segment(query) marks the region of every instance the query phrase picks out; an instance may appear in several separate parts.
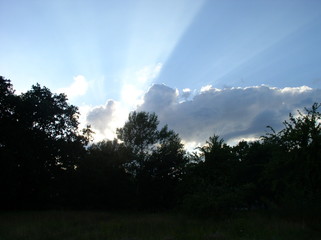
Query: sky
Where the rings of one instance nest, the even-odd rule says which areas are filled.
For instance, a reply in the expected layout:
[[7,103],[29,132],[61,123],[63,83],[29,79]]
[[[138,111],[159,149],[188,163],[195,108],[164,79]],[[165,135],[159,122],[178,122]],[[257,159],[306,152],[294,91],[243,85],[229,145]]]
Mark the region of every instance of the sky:
[[221,136],[232,145],[241,140],[252,140],[266,134],[268,125],[280,130],[289,113],[321,101],[321,0],[121,0],[0,0],[0,54],[0,74],[11,81],[17,93],[26,92],[34,84],[39,83],[56,93],[66,93],[70,103],[79,107],[81,125],[90,124],[95,132],[95,141],[114,138],[116,127],[122,127],[130,111],[148,111],[157,113],[161,125],[168,124],[169,128],[178,133],[189,149],[204,143],[213,134]]

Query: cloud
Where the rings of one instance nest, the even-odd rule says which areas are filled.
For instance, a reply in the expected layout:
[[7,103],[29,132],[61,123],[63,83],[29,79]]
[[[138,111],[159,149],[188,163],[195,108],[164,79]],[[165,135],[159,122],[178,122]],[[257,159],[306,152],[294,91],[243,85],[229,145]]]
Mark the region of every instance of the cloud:
[[109,100],[104,105],[92,107],[88,106],[81,107],[82,117],[82,125],[90,124],[95,133],[94,137],[96,142],[105,139],[112,139],[116,137],[116,129],[123,126],[128,117],[129,111],[135,109],[144,102],[143,97],[147,89],[148,85],[150,85],[152,80],[158,75],[162,67],[162,63],[157,63],[157,64],[145,66],[138,70],[134,70],[124,73],[121,94],[121,101]]
[[143,109],[144,111],[155,112],[160,112],[164,113],[168,111],[171,111],[172,107],[176,105],[178,102],[178,95],[179,93],[174,89],[162,84],[157,84],[152,86],[144,96],[143,101],[144,99],[144,103],[138,108],[138,110]]
[[282,122],[288,118],[288,114],[304,107],[309,107],[315,102],[321,102],[321,89],[312,89],[305,86],[294,88],[286,88],[280,89],[267,86],[261,86],[241,88],[235,88],[217,89],[207,86],[197,93],[191,100],[180,102],[179,100],[185,96],[186,90],[181,93],[174,89],[164,85],[153,85],[144,96],[144,103],[136,110],[154,112],[158,115],[161,124],[167,123],[169,127],[177,132],[186,143],[193,143],[196,145],[200,143],[204,143],[211,135],[216,134],[223,138],[229,143],[235,143],[242,139],[248,140],[257,138],[265,134],[267,125],[272,126],[275,130],[280,130],[283,126]]
[[74,80],[72,84],[69,87],[58,89],[57,92],[61,92],[65,93],[68,97],[68,98],[72,99],[79,96],[85,95],[88,89],[89,85],[88,81],[86,80],[84,76],[80,75],[77,76],[73,78]]
[[[184,89],[180,91],[162,84],[155,84],[143,94],[142,104],[133,110],[142,111],[154,112],[158,115],[161,125],[168,124],[170,128],[177,132],[189,149],[202,144],[213,134],[217,134],[230,144],[235,144],[242,140],[253,140],[265,134],[268,130],[265,126],[270,125],[276,130],[280,130],[283,126],[282,122],[287,119],[290,112],[295,113],[297,109],[302,109],[305,107],[309,107],[315,102],[321,102],[321,89],[313,89],[305,86],[293,88],[276,88],[262,85],[253,87],[217,89],[210,87],[206,87],[206,91],[202,90],[197,91],[188,89]],[[127,119],[130,110],[126,104],[112,100],[108,100],[105,105],[90,108],[86,107],[87,116],[86,122],[91,125],[96,134],[94,140],[99,141],[106,138],[113,139],[116,135],[116,128],[122,127]],[[187,99],[185,94],[190,94]]]
[[122,102],[126,104],[127,105],[136,107],[138,105],[142,104],[142,99],[141,99],[144,94],[144,91],[133,84],[124,84],[121,91],[121,96]]
[[119,102],[112,100],[108,100],[105,105],[95,107],[88,111],[86,119],[87,123],[90,124],[95,132],[95,141],[99,141],[106,138],[113,139],[116,135],[116,129],[123,125],[127,117],[127,111],[122,108]]
[[202,92],[209,91],[211,88],[212,90],[212,85],[205,85],[207,86],[203,86],[200,91]]
[[185,100],[189,99],[191,97],[191,93],[192,94],[190,89],[188,88],[186,88],[182,90],[182,92],[181,97]]

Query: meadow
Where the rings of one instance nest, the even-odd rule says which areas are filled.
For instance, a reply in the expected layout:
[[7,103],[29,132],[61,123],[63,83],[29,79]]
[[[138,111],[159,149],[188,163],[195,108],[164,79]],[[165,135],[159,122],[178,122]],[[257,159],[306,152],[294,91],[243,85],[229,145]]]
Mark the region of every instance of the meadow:
[[208,240],[227,240],[231,239],[254,240],[284,240],[321,239],[321,231],[318,230],[317,224],[308,224],[304,221],[284,218],[258,213],[243,213],[240,215],[229,218],[219,220],[195,218],[177,214],[149,213],[116,213],[92,211],[26,211],[22,212],[2,212],[0,215],[0,240],[7,240],[97,240]]

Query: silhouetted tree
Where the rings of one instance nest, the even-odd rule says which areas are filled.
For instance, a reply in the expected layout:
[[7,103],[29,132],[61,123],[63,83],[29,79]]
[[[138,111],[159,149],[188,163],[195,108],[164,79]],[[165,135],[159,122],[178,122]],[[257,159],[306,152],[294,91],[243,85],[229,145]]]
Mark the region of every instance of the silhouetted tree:
[[233,147],[233,151],[238,162],[236,171],[234,176],[235,182],[240,190],[242,190],[242,203],[244,207],[248,209],[255,208],[259,208],[266,207],[267,201],[271,196],[271,194],[266,184],[262,179],[267,165],[271,160],[275,150],[275,145],[266,143],[261,141],[248,142],[244,141],[240,141],[237,145]]
[[204,216],[218,216],[229,212],[237,207],[240,201],[240,195],[234,181],[235,171],[238,165],[238,162],[235,157],[231,148],[221,139],[215,134],[212,138],[211,136],[204,146],[198,148],[200,152],[197,156],[201,159],[192,165],[185,179],[185,187],[187,187],[187,191],[183,203],[183,207],[192,213]]
[[127,171],[134,177],[136,184],[136,194],[138,198],[138,205],[142,206],[157,207],[167,207],[173,204],[176,187],[181,178],[186,161],[184,149],[180,139],[174,131],[168,130],[167,125],[158,130],[158,126],[159,122],[156,115],[157,114],[144,112],[131,112],[129,117],[123,128],[117,129],[117,137],[123,142],[125,147],[131,152],[130,161],[124,165]]
[[321,121],[320,104],[316,103],[303,112],[299,111],[297,115],[290,114],[281,131],[277,132],[270,126],[271,132],[258,141],[252,142],[242,141],[232,147],[227,145],[224,140],[215,135],[194,153],[187,155],[178,134],[164,126],[160,129],[158,119],[155,113],[139,112],[130,112],[128,120],[122,128],[117,129],[117,140],[100,142],[88,146],[93,132],[89,126],[82,130],[78,129],[78,108],[68,103],[66,95],[53,93],[47,88],[36,84],[27,92],[17,95],[10,81],[0,76],[0,174],[1,204],[2,208],[65,206],[83,208],[99,208],[112,209],[135,208],[159,210],[180,205],[190,212],[206,216],[220,216],[242,209],[275,207],[279,210],[286,209],[302,213],[321,213]]
[[15,113],[18,99],[14,92],[13,86],[10,81],[0,76],[0,185],[2,194],[1,200],[4,204],[12,201],[17,194],[18,190],[17,187],[19,176],[16,170],[18,166],[17,151],[18,150],[15,146],[19,132],[18,125],[19,124],[18,119]]
[[149,157],[148,161],[144,162],[143,172],[140,177],[140,182],[145,200],[145,204],[151,204],[157,207],[166,207],[164,208],[172,207],[177,203],[179,196],[177,187],[185,172],[185,167],[187,162],[186,153],[179,137],[174,131],[168,129],[167,125],[160,130],[157,145]]
[[52,94],[48,88],[42,87],[38,84],[33,86],[29,91],[20,95],[15,95],[10,82],[1,78],[1,100],[1,114],[0,127],[3,134],[0,140],[1,151],[0,151],[3,167],[11,176],[6,195],[10,197],[6,200],[13,205],[22,204],[29,205],[46,204],[51,203],[60,198],[60,190],[63,186],[60,181],[73,172],[78,161],[85,152],[84,146],[88,140],[78,132],[78,116],[77,107],[68,104],[65,94]]
[[310,109],[305,108],[305,113],[299,111],[297,116],[289,114],[289,120],[284,122],[285,128],[276,133],[271,127],[272,133],[267,134],[264,138],[264,141],[275,145],[276,150],[273,159],[266,168],[265,174],[266,180],[271,182],[270,188],[274,195],[276,203],[285,207],[304,211],[308,209],[321,210],[321,192],[320,188],[321,182],[321,177],[320,173],[321,169],[321,114],[318,110],[321,104],[314,103]]
[[133,190],[134,188],[131,177],[125,170],[123,166],[128,160],[127,149],[116,140],[103,141],[93,144],[88,148],[86,156],[78,165],[75,184],[75,188],[76,194],[74,194],[77,198],[75,204],[82,207],[111,209],[122,208],[127,208],[132,206],[132,198],[134,193]]
[[133,174],[138,174],[144,162],[147,161],[149,156],[154,148],[157,141],[159,132],[157,128],[159,123],[159,122],[155,113],[139,112],[135,111],[129,114],[128,120],[122,128],[117,128],[117,135],[118,139],[124,143],[125,147],[129,149],[132,154],[130,163],[128,164],[127,169],[129,171]]

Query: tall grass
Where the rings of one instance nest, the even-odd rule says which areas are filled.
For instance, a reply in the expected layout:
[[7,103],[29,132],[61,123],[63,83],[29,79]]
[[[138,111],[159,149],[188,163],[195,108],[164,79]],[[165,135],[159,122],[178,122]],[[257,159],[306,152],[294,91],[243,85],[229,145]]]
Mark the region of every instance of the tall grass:
[[0,240],[7,240],[98,240],[196,240],[227,240],[231,239],[254,240],[272,240],[321,239],[321,234],[319,231],[299,222],[268,216],[261,214],[247,214],[229,219],[217,221],[192,218],[180,215],[166,214],[153,214],[131,213],[133,214],[97,212],[47,211],[45,212],[6,212],[0,214]]

